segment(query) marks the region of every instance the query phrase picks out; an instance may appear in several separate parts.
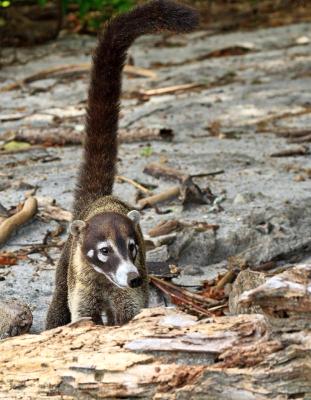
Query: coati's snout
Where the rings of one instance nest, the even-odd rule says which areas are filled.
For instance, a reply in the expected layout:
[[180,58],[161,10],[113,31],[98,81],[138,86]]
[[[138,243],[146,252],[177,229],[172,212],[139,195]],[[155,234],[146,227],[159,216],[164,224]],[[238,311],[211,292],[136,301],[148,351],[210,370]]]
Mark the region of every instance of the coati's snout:
[[109,212],[96,215],[89,220],[83,226],[83,221],[74,221],[71,231],[75,235],[74,227],[78,226],[81,236],[83,254],[91,266],[99,273],[103,274],[114,284],[120,288],[135,288],[141,286],[143,282],[135,263],[139,250],[136,228],[139,218],[139,213],[135,211],[131,211],[127,216],[117,213]]

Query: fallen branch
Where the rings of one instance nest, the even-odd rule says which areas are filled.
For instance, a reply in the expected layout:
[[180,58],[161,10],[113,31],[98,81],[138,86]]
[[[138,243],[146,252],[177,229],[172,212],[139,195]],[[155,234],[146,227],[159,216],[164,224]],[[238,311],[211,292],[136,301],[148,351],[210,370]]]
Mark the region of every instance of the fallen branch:
[[156,178],[160,178],[162,177],[168,179],[176,180],[181,182],[186,179],[188,175],[183,173],[176,169],[162,164],[156,163],[151,163],[145,167],[143,171],[145,173]]
[[138,204],[141,209],[143,209],[149,206],[150,207],[157,205],[159,203],[178,197],[180,193],[180,189],[179,186],[174,186],[161,193],[150,196],[139,200]]
[[187,179],[192,178],[200,178],[204,177],[213,176],[224,173],[224,170],[220,170],[203,173],[189,174],[185,174],[176,169],[162,164],[156,163],[151,163],[144,168],[143,172],[151,176],[158,178],[162,177],[166,179],[176,180],[182,182]]
[[[23,129],[19,129],[16,133],[10,135],[10,140],[14,140],[29,143],[33,145],[54,146],[77,145],[83,144],[84,135],[84,131],[76,131],[74,127],[70,128],[64,128],[60,130],[54,127],[46,129],[43,132],[42,129],[37,129],[33,127],[30,129],[24,127]],[[136,128],[134,129],[120,129],[118,133],[118,139],[120,143],[131,143],[147,141],[171,141],[174,136],[173,130],[166,128]]]
[[12,233],[22,226],[24,224],[33,218],[37,211],[37,200],[33,197],[29,197],[25,202],[22,209],[12,216],[8,218],[3,222],[1,223],[0,228],[0,246],[4,244],[8,240]]

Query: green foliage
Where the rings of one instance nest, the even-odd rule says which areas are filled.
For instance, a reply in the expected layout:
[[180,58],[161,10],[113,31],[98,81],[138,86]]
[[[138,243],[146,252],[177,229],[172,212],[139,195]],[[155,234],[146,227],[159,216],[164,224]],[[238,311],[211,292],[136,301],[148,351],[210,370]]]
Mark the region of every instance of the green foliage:
[[3,0],[1,1],[0,2],[0,8],[6,8],[10,6],[11,2],[10,0]]
[[149,157],[153,154],[153,150],[151,146],[149,145],[150,146],[146,146],[141,149],[140,154],[143,157]]
[[[128,10],[135,4],[135,0],[62,0],[62,7],[64,12],[68,12],[67,11],[70,5],[78,5],[79,13],[80,17],[84,17],[88,12],[95,11],[105,12],[109,11],[109,13],[124,12]],[[15,0],[0,0],[0,8],[5,8],[10,6]],[[41,7],[45,6],[48,0],[36,0]]]

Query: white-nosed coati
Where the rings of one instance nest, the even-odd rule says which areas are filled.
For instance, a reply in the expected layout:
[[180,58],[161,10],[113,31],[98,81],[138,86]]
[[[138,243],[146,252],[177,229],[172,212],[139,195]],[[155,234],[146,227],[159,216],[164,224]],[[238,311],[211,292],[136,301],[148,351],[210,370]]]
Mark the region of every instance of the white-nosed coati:
[[189,32],[198,24],[198,13],[191,8],[166,0],[154,0],[127,13],[118,16],[111,21],[100,38],[94,55],[88,101],[84,158],[80,171],[75,196],[73,213],[74,217],[68,238],[57,267],[55,291],[47,316],[47,329],[63,325],[83,317],[90,317],[97,323],[102,323],[101,314],[106,311],[108,324],[123,324],[135,316],[141,308],[148,306],[148,286],[143,237],[139,225],[139,213],[115,197],[111,195],[116,171],[117,151],[117,135],[121,86],[121,75],[129,46],[141,35],[163,31],[182,32]]

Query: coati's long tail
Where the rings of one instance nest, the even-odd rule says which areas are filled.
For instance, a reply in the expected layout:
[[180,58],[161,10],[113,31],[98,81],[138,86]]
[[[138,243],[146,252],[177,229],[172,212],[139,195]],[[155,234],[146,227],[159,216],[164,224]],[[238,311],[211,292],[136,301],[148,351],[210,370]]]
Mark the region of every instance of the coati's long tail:
[[196,11],[186,6],[167,0],[155,0],[138,7],[127,13],[118,16],[108,23],[105,31],[100,38],[95,52],[89,92],[84,159],[81,168],[75,195],[75,204],[74,208],[75,214],[79,213],[86,204],[98,197],[111,194],[115,176],[115,169],[117,154],[117,135],[119,112],[119,105],[121,90],[121,74],[126,58],[126,52],[135,39],[142,35],[163,31],[182,32],[188,32],[194,29],[198,22],[198,15]]

